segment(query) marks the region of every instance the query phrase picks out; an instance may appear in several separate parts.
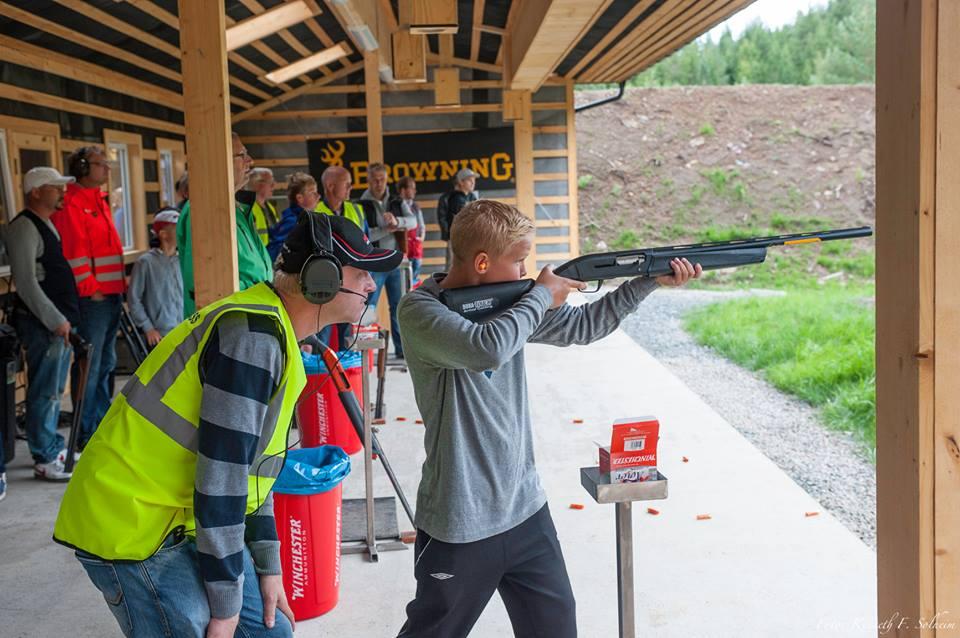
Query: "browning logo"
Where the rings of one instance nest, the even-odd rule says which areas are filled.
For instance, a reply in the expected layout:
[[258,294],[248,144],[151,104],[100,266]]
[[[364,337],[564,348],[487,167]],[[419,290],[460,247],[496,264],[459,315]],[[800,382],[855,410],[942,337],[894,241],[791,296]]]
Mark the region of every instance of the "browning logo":
[[[458,170],[469,169],[477,174],[477,190],[515,188],[514,140],[512,126],[487,129],[438,133],[388,135],[383,138],[383,155],[390,183],[395,183],[403,177],[416,179],[418,192],[422,194],[444,192],[450,189]],[[325,138],[308,140],[311,173],[318,176],[329,166],[345,167],[351,174],[354,191],[361,191],[368,186],[369,157],[367,141],[364,137]]]
[[345,143],[341,140],[337,140],[333,142],[327,143],[325,147],[321,152],[321,160],[329,166],[343,166],[343,155],[346,149]]

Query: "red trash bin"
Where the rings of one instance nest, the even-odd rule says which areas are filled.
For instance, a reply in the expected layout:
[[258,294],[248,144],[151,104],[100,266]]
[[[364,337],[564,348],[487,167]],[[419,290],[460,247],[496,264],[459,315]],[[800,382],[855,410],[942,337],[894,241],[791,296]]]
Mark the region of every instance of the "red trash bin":
[[[301,447],[318,447],[322,445],[335,445],[341,447],[346,453],[352,455],[362,450],[362,443],[342,405],[334,383],[330,380],[325,367],[322,362],[309,361],[304,357],[305,369],[307,373],[307,383],[297,405],[298,421],[302,430]],[[362,371],[359,354],[350,352],[342,358],[341,364],[346,363],[347,356],[354,355],[357,365],[350,367],[344,366],[346,376],[361,406],[364,405],[362,386]]]
[[320,494],[296,495],[274,491],[274,513],[281,549],[280,554],[283,582],[287,598],[296,620],[313,618],[331,610],[338,604],[340,581],[342,487],[339,483],[334,487]]

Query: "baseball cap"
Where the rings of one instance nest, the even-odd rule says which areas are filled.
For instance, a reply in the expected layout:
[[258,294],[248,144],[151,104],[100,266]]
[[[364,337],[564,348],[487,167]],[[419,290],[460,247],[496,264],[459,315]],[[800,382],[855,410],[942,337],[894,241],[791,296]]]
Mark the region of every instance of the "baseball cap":
[[166,225],[176,225],[179,219],[180,211],[168,208],[160,211],[154,216],[153,227],[155,231]]
[[331,251],[342,266],[350,266],[372,272],[388,272],[398,267],[404,257],[399,251],[375,248],[355,223],[343,217],[303,211],[298,219],[297,224],[287,237],[274,266],[285,272],[299,274],[308,258],[320,252],[320,248]]
[[37,188],[47,185],[59,186],[75,182],[75,178],[71,176],[64,176],[55,169],[51,167],[41,167],[33,167],[24,175],[23,182],[24,193],[28,193]]
[[478,174],[468,168],[464,168],[457,172],[456,177],[456,181],[461,181],[465,179],[473,177],[474,178],[478,177]]

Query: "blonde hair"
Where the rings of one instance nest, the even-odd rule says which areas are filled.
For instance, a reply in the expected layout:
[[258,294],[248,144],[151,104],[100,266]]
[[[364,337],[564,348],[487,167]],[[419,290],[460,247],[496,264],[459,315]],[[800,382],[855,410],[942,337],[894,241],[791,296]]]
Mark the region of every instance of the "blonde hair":
[[479,252],[486,252],[492,257],[497,257],[505,252],[518,241],[528,236],[535,228],[533,222],[515,207],[495,200],[482,199],[468,203],[454,218],[450,236],[451,248],[455,259],[462,261],[470,259]]
[[297,205],[296,197],[311,185],[317,186],[315,178],[304,172],[294,172],[288,176],[287,185],[287,193],[289,205],[292,207]]
[[273,280],[273,284],[276,290],[281,293],[288,296],[302,296],[300,280],[297,274],[286,272],[278,269],[274,271]]

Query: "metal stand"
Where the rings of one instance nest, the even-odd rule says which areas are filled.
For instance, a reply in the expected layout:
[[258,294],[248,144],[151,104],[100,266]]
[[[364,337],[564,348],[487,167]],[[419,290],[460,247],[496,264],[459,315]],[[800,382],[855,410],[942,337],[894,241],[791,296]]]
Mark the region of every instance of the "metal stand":
[[[373,456],[375,452],[374,435],[371,414],[369,369],[366,351],[386,349],[386,341],[379,337],[373,338],[362,338],[357,340],[354,349],[360,351],[362,356],[362,393],[364,398],[363,415],[363,448],[365,491],[366,538],[358,544],[342,545],[342,553],[367,553],[369,562],[378,562],[380,551],[406,550],[407,546],[398,535],[378,539],[376,525],[375,498],[373,492]],[[409,507],[403,498],[403,506]],[[380,455],[381,463],[386,460]],[[391,528],[398,529],[394,523]]]
[[619,612],[619,634],[621,638],[636,638],[633,555],[632,510],[632,502],[637,501],[658,500],[667,498],[667,478],[658,472],[657,480],[637,483],[611,484],[608,475],[601,474],[598,467],[580,468],[581,484],[597,503],[615,503]]

